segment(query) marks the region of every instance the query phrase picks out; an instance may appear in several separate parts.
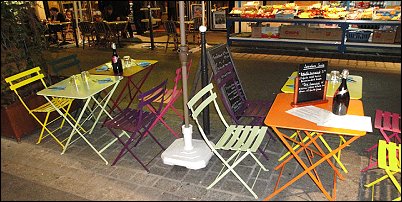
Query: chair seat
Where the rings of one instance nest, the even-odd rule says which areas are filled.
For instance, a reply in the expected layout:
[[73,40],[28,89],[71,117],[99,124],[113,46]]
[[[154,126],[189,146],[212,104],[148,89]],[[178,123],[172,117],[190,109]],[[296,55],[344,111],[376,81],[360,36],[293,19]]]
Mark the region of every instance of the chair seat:
[[217,143],[214,148],[216,149],[233,150],[238,150],[245,151],[249,150],[252,152],[256,151],[260,145],[265,135],[268,128],[264,126],[260,127],[261,126],[253,126],[233,125],[229,125],[225,132]]
[[[64,98],[54,98],[50,101],[58,108],[62,108],[70,104],[73,100],[74,99]],[[48,102],[32,110],[32,112],[52,112],[57,110]]]
[[[139,119],[139,115],[140,111],[136,109],[126,108],[128,109],[124,109],[121,113],[117,114],[114,118],[105,122],[105,126],[111,128],[120,129],[125,131],[132,132],[138,131],[136,127],[140,124],[138,123]],[[146,126],[151,123],[156,119],[156,115],[150,112],[144,111],[142,113],[142,118],[143,124],[140,125],[145,126]]]
[[246,109],[239,110],[236,115],[238,114],[244,117],[263,117],[265,118],[271,105],[272,105],[272,102],[255,100],[247,100],[244,105],[245,106],[244,108]]

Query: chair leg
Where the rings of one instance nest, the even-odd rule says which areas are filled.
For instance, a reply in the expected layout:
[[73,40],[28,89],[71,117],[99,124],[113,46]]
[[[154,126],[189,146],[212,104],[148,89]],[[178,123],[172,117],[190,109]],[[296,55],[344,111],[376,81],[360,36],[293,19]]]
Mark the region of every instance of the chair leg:
[[85,42],[85,37],[86,36],[82,35],[83,40],[82,45],[84,50]]
[[[148,131],[149,131],[153,129],[153,128],[157,123],[159,121],[177,138],[179,138],[178,134],[168,125],[167,124],[163,119],[163,115],[166,114],[166,113],[169,108],[170,107],[166,106],[165,107],[153,122],[151,125],[148,129],[147,133],[146,131],[144,134],[144,138],[149,132]],[[147,106],[149,110],[153,113],[155,113],[155,111],[152,106],[151,107],[149,103]]]
[[46,113],[46,115],[43,126],[42,127],[41,132],[39,136],[38,140],[36,144],[40,144],[40,143],[44,137],[43,138],[44,131],[46,127],[46,126],[50,113],[48,113],[50,112]]
[[166,52],[168,48],[170,36],[170,34],[168,34],[167,40],[166,44],[165,51]]
[[[229,163],[223,159],[218,152],[214,151],[223,163],[227,168],[225,171],[225,172],[219,174],[217,177],[207,188],[208,189],[212,188],[215,184],[221,180],[224,176],[230,172],[235,175],[236,179],[237,177],[238,179],[255,198],[258,199],[258,197],[254,192],[242,178],[238,175],[236,171],[234,171],[234,167],[236,166],[250,154],[253,154],[249,151],[246,151],[245,154],[244,154],[231,165],[227,164]],[[260,163],[256,157],[252,155],[253,157],[261,167],[263,169],[266,171],[267,169]],[[241,151],[237,151],[228,159],[231,159],[239,153]]]
[[[59,139],[46,127],[48,123],[47,124],[48,118],[50,114],[51,113],[47,112],[47,115],[44,123],[43,123],[34,115],[32,111],[30,111],[31,114],[34,118],[42,127],[42,129],[43,133],[41,132],[38,142],[35,144],[39,144],[41,141],[43,139],[49,135],[52,136],[55,141],[63,148],[64,148],[64,146],[60,140],[59,142]],[[43,136],[44,131],[43,130],[46,130],[48,133],[49,134],[44,137]]]

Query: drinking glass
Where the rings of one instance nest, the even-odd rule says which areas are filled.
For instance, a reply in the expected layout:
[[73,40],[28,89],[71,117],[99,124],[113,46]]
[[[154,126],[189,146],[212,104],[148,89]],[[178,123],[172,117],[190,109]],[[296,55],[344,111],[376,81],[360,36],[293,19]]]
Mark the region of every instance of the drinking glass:
[[330,77],[330,81],[335,83],[339,82],[340,78],[340,72],[335,70],[333,70],[332,72],[331,70]]

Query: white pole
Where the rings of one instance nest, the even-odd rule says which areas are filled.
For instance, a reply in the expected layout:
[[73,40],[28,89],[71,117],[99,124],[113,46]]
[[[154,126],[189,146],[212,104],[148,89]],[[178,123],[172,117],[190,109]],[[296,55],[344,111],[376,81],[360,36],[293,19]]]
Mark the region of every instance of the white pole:
[[81,1],[78,1],[78,5],[80,16],[80,21],[84,21],[82,11]]
[[203,0],[202,3],[202,25],[205,26],[206,26],[205,23],[205,5]]
[[78,24],[78,18],[77,5],[77,1],[73,1],[73,6],[75,19],[76,27],[76,34],[78,42],[79,45],[80,41],[81,43],[80,38],[79,36],[81,35],[80,32]]

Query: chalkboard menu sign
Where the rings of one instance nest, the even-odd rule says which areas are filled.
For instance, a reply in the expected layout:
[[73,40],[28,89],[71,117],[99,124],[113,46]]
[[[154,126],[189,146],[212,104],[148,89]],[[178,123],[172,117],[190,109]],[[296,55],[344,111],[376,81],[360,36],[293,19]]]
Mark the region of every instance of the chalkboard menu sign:
[[326,88],[327,84],[326,77],[328,64],[327,60],[322,62],[319,62],[300,64],[298,70],[298,75],[295,81],[295,91],[294,96],[295,94],[293,105],[300,105],[311,104],[316,103],[327,102],[326,97]]
[[234,113],[241,109],[242,106],[246,99],[245,94],[242,87],[235,68],[233,61],[232,56],[226,44],[220,44],[207,49],[207,53],[208,59],[210,63],[214,74],[214,78],[220,88],[221,93],[226,99],[231,108]]

